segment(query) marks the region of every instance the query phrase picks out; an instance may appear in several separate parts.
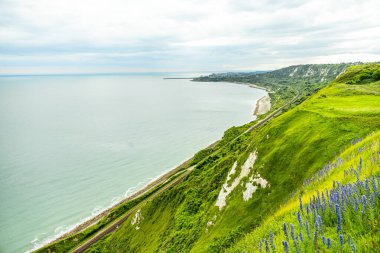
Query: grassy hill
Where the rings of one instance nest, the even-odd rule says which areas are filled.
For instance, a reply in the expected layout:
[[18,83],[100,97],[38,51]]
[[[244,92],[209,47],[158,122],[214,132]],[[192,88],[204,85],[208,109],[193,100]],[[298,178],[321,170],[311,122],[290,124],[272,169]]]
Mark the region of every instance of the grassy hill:
[[[258,251],[260,238],[269,238],[270,230],[274,234],[273,239],[276,248],[282,250],[281,225],[283,220],[295,223],[293,214],[298,206],[297,202],[299,194],[303,194],[302,198],[307,205],[307,198],[318,189],[331,188],[331,180],[340,180],[346,184],[352,177],[342,180],[341,172],[349,165],[357,162],[357,155],[349,152],[360,148],[362,144],[375,143],[379,134],[370,135],[380,128],[380,96],[379,64],[367,64],[358,66],[350,67],[334,81],[311,96],[299,105],[275,118],[263,126],[251,132],[245,132],[254,122],[242,126],[229,129],[217,145],[200,151],[186,167],[195,166],[192,172],[187,175],[183,181],[153,198],[140,201],[138,207],[125,223],[115,231],[93,245],[87,252],[226,252]],[[63,241],[44,248],[39,252],[65,252],[83,239],[79,233]],[[315,181],[316,173],[338,159],[337,154],[344,159],[342,169],[331,170],[323,179]],[[361,177],[373,174],[375,170],[366,171]],[[326,230],[326,235],[336,240],[332,233]],[[361,142],[355,143],[361,138],[365,139]],[[376,159],[374,167],[379,166]]]
[[380,131],[376,131],[363,139],[353,141],[353,145],[349,146],[332,161],[310,178],[306,180],[295,196],[277,210],[275,214],[267,219],[258,227],[232,248],[230,252],[265,252],[267,246],[271,252],[275,250],[289,252],[314,252],[319,251],[344,252],[380,252],[380,197],[379,193],[380,181]]

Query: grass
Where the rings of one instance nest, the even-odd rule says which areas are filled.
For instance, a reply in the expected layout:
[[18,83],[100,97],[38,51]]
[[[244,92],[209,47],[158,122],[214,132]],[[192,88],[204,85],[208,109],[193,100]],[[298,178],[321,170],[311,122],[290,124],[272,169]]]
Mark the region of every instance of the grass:
[[[296,195],[283,206],[271,217],[264,222],[229,251],[233,252],[273,252],[273,246],[280,252],[315,252],[319,251],[326,252],[376,252],[380,250],[380,197],[378,189],[380,177],[380,130],[358,143],[349,147],[343,152],[322,171],[314,176],[312,181],[308,180],[299,190]],[[342,219],[339,226],[337,220],[338,216],[336,205],[338,205]],[[294,226],[295,235],[293,240],[290,234],[290,223]],[[284,222],[288,231],[288,237],[284,232]],[[338,202],[333,197],[335,193],[340,197]],[[308,233],[305,224],[307,220],[310,228]],[[315,222],[318,218],[318,214],[321,218],[321,224]],[[297,218],[299,212],[303,227]],[[266,240],[270,250],[266,251]],[[318,205],[318,210],[310,208]],[[344,239],[342,244],[340,240],[340,235]],[[301,202],[297,196],[301,196]],[[303,236],[301,241],[300,232]],[[287,246],[283,246],[285,241]]]

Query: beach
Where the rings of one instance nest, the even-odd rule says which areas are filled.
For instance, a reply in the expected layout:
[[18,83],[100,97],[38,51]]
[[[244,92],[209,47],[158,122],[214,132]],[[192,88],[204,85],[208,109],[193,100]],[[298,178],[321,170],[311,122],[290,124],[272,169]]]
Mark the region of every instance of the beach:
[[258,100],[255,107],[254,112],[253,114],[257,116],[262,115],[266,113],[270,110],[271,106],[270,97],[267,95]]

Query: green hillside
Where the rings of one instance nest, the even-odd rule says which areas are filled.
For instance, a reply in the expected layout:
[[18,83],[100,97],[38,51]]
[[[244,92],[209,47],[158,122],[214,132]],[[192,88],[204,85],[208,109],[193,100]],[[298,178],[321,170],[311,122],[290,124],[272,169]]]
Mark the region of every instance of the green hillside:
[[357,140],[317,173],[305,181],[293,198],[279,208],[276,213],[265,221],[230,250],[232,252],[265,252],[267,246],[272,253],[276,248],[280,251],[291,252],[309,252],[324,251],[338,252],[342,251],[349,252],[380,252],[380,197],[379,193],[380,181],[380,131],[376,131],[365,138]]
[[[350,165],[357,162],[358,154],[352,152],[366,143],[374,143],[380,134],[371,134],[380,129],[380,80],[379,76],[380,64],[366,64],[348,68],[343,74],[336,72],[339,77],[323,89],[316,88],[311,96],[306,94],[302,85],[295,85],[290,88],[304,96],[305,101],[271,120],[266,124],[252,131],[244,132],[256,122],[239,127],[230,128],[218,144],[199,152],[183,169],[193,166],[179,183],[152,198],[143,198],[137,206],[131,204],[122,211],[133,210],[133,214],[116,230],[94,244],[87,252],[226,252],[258,251],[260,238],[267,238],[271,230],[274,234],[276,247],[283,251],[280,235],[282,220],[290,221],[297,206],[298,195],[302,193],[305,200],[318,189],[331,188],[331,180],[339,180],[343,183],[349,182],[353,177],[344,178],[340,173]],[[41,249],[40,252],[64,252],[85,240],[94,230],[90,233],[80,233],[60,242]],[[342,168],[331,171],[323,180],[313,181],[316,173],[336,159],[338,154],[345,159]],[[360,177],[369,176],[376,170],[365,170]],[[325,231],[332,239],[332,232]],[[374,167],[379,167],[376,159]],[[279,98],[276,103],[283,103]]]

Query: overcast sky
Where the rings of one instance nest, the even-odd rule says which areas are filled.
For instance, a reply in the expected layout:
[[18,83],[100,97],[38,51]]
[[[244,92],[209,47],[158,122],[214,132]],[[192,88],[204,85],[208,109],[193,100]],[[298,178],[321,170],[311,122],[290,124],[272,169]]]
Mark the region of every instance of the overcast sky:
[[295,64],[312,63],[331,63],[353,61],[380,61],[380,0],[374,0],[222,0],[0,0],[0,73],[50,73],[73,72],[124,72],[157,71],[201,71],[268,70]]

